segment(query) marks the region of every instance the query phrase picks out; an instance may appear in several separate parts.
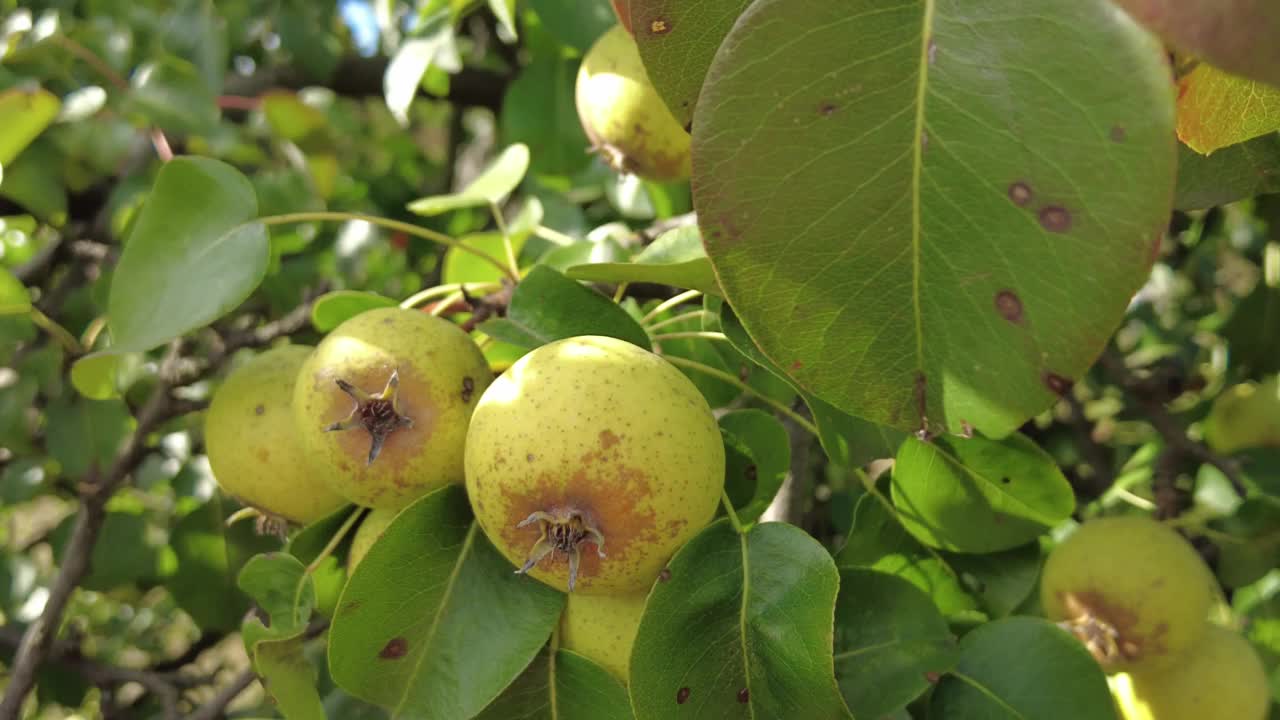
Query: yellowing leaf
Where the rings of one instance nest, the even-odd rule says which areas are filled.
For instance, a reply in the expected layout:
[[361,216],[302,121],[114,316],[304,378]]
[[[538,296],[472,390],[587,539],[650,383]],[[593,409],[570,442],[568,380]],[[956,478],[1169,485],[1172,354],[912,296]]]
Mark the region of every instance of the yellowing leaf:
[[1180,81],[1177,105],[1177,133],[1180,140],[1199,153],[1206,155],[1218,149],[1254,138],[1280,128],[1280,88],[1232,75],[1207,64],[1202,64]]

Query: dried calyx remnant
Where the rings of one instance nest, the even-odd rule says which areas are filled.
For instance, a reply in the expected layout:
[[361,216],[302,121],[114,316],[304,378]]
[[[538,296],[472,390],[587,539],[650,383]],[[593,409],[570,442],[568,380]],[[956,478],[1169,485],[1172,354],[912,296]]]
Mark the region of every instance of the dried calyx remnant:
[[338,387],[355,401],[355,405],[346,419],[327,426],[325,431],[341,431],[359,428],[365,430],[372,437],[367,464],[371,464],[377,457],[387,437],[400,428],[413,426],[412,419],[402,414],[398,405],[398,390],[399,384],[398,371],[393,370],[383,390],[377,395],[371,395],[340,378],[335,381]]
[[568,589],[573,592],[580,563],[580,545],[588,540],[594,543],[599,557],[606,557],[603,548],[605,537],[582,512],[571,509],[558,509],[550,512],[536,511],[516,526],[523,527],[538,523],[540,536],[532,548],[523,566],[515,572],[522,574],[527,572],[545,557],[556,552],[567,555],[569,568]]
[[1083,643],[1096,660],[1105,667],[1111,667],[1118,663],[1139,660],[1143,649],[1136,643],[1125,639],[1119,629],[1113,624],[1084,607],[1079,602],[1071,602],[1074,611],[1072,619],[1059,622],[1058,625],[1072,634]]

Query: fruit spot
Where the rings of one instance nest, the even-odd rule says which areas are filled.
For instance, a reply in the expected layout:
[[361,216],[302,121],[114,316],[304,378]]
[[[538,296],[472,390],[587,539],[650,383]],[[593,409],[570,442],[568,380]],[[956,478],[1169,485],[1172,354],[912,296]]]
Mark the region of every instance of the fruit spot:
[[835,104],[829,101],[825,101],[819,105],[818,110],[819,114],[825,117],[831,116],[838,108]]
[[1046,206],[1039,211],[1039,220],[1042,227],[1051,232],[1060,233],[1066,232],[1071,228],[1072,220],[1070,213],[1064,208],[1057,206]]
[[530,453],[526,455],[526,460],[529,462],[533,462],[535,459],[535,455],[531,453]]
[[1010,290],[1001,290],[995,295],[994,302],[997,312],[1005,319],[1010,322],[1017,324],[1021,324],[1023,320],[1023,308],[1019,296]]
[[388,436],[400,429],[413,427],[413,420],[402,413],[398,405],[399,371],[393,370],[382,391],[377,395],[372,395],[341,378],[334,380],[339,388],[356,403],[346,419],[327,425],[326,431],[343,431],[360,428],[366,431],[371,439],[367,464],[372,464],[379,454]]
[[379,658],[393,660],[402,658],[407,652],[408,645],[404,637],[395,637],[388,642],[379,653]]
[[1046,371],[1042,377],[1044,383],[1049,390],[1055,394],[1060,396],[1064,395],[1070,390],[1073,385],[1072,381],[1058,374]]
[[461,398],[464,403],[469,403],[474,393],[475,385],[473,378],[469,377],[464,377],[462,381],[462,387]]
[[689,687],[682,687],[677,691],[676,698],[677,704],[684,704],[688,699],[691,691]]
[[619,441],[619,437],[609,430],[604,430],[599,433],[599,439],[601,447],[607,450],[617,445]]
[[655,35],[662,35],[668,33],[671,29],[671,25],[667,20],[660,18],[651,21],[650,26],[650,32]]
[[[540,513],[567,521],[572,514],[578,514],[586,524],[590,524],[608,541],[610,561],[625,565],[631,553],[661,539],[654,512],[646,502],[651,495],[651,480],[647,474],[633,468],[618,465],[605,456],[605,450],[584,455],[566,483],[546,472],[530,482],[526,492],[512,494],[509,499],[507,522],[500,527],[504,542],[510,547],[535,547],[544,539],[541,524],[536,521]],[[579,552],[577,578],[590,578],[600,573],[603,556],[594,552]],[[546,571],[561,563],[569,563],[572,556],[548,550],[537,564]],[[531,516],[536,520],[523,525]],[[609,518],[606,525],[600,518]]]
[[260,416],[265,413],[265,408],[263,404],[258,404],[254,409],[255,415]]
[[1114,142],[1124,142],[1127,136],[1127,133],[1124,127],[1117,125],[1110,129],[1109,137]]
[[737,699],[739,703],[745,704],[749,702],[750,696],[749,689],[744,687],[738,691],[737,695]]
[[940,674],[933,671],[929,671],[924,674],[926,681],[933,685],[935,685],[939,682],[940,678]]
[[1015,205],[1020,206],[1024,206],[1028,204],[1032,198],[1033,194],[1032,190],[1026,183],[1019,181],[1011,184],[1008,189],[1008,196]]

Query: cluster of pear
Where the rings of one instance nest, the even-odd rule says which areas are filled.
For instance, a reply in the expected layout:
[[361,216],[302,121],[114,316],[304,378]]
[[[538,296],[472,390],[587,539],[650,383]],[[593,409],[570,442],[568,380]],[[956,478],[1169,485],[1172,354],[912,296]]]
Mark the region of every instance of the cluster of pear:
[[489,540],[517,569],[570,595],[563,621],[563,647],[581,652],[625,679],[630,650],[646,595],[672,554],[713,519],[723,481],[725,451],[713,413],[693,383],[661,357],[632,344],[608,337],[584,336],[552,342],[526,354],[495,379],[483,355],[467,333],[452,322],[413,310],[391,308],[366,311],[339,325],[314,348],[290,345],[266,351],[232,372],[216,393],[206,419],[206,448],[215,477],[222,489],[261,511],[305,525],[350,504],[371,508],[355,534],[347,562],[353,570],[397,514],[417,499],[448,484],[464,484],[477,521]]
[[1081,639],[1106,672],[1119,713],[1126,720],[1264,720],[1271,695],[1262,662],[1248,641],[1237,633],[1208,621],[1216,595],[1213,576],[1193,547],[1173,529],[1146,516],[1118,516],[1088,521],[1051,552],[1043,571],[1041,600],[1047,615]]

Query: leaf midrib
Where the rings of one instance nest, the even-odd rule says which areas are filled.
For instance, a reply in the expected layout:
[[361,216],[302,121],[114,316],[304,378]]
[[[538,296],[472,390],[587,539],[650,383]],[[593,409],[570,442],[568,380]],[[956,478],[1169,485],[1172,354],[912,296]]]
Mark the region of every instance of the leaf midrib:
[[[925,116],[924,108],[928,82],[929,50],[935,5],[934,0],[924,0],[919,62],[919,76],[916,93],[915,131],[913,135],[912,194],[912,303],[915,325],[916,347],[916,370],[919,377],[924,377],[923,323],[920,293],[921,267],[921,179],[923,167]],[[924,425],[927,402],[923,393],[919,402],[920,422]]]
[[461,568],[469,556],[473,547],[478,525],[476,521],[472,520],[456,561],[451,571],[439,604],[423,642],[423,651],[418,656],[410,675],[411,681],[406,685],[401,698],[396,707],[395,713],[398,717],[404,710],[405,704],[408,700],[412,683],[412,678],[417,678],[440,625],[441,620],[450,604]]

